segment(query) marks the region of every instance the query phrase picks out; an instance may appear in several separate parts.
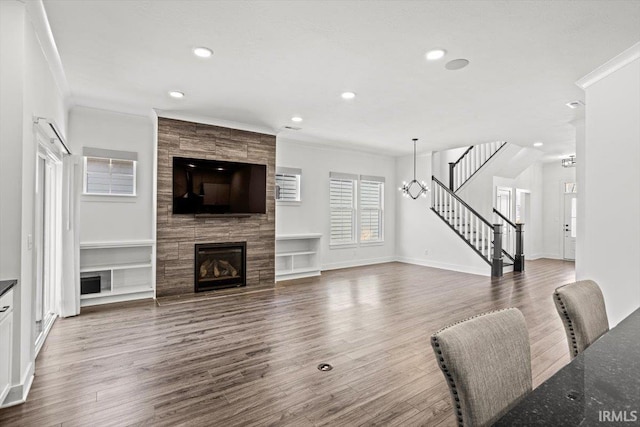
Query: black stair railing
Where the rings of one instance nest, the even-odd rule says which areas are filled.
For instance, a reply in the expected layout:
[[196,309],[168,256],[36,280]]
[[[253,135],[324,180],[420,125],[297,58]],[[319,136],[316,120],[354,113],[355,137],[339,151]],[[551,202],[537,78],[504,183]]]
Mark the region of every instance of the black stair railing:
[[513,261],[514,271],[524,271],[525,267],[524,242],[524,224],[520,223],[514,223],[498,210],[494,207],[493,211],[494,215],[494,222],[503,226],[504,228],[502,242],[503,251],[505,255]]

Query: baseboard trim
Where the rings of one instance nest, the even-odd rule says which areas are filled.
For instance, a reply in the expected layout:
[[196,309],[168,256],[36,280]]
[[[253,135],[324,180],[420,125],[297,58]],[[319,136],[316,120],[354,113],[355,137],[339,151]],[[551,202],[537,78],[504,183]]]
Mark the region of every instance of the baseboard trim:
[[549,259],[560,260],[564,259],[562,255],[558,254],[544,253],[540,253],[542,254],[535,254],[528,256],[526,256],[526,260]]
[[23,378],[21,384],[13,385],[9,391],[0,408],[5,408],[21,404],[27,401],[26,400],[34,380],[34,365],[32,361],[28,367]]
[[385,257],[375,258],[360,260],[347,261],[335,263],[326,264],[322,266],[322,271],[332,270],[355,267],[370,265],[392,262],[397,261],[396,257],[391,256],[389,257]]
[[415,259],[406,257],[397,257],[396,261],[409,264],[424,266],[446,270],[478,275],[485,276],[491,276],[491,268],[488,264],[485,268],[480,268],[470,267],[466,265],[460,265],[419,259]]

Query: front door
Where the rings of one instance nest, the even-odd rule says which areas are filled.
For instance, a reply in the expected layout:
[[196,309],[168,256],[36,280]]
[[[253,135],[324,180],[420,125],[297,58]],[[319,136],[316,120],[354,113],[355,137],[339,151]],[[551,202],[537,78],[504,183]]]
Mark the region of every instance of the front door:
[[577,202],[575,193],[565,193],[564,196],[564,243],[563,258],[569,260],[575,260],[576,234],[576,224]]

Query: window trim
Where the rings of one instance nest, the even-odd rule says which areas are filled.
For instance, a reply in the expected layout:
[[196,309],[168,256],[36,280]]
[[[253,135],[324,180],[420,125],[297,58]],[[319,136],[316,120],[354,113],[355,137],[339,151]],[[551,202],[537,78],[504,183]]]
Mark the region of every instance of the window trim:
[[[123,197],[130,198],[137,197],[137,160],[129,158],[102,157],[97,155],[90,155],[83,153],[83,189],[82,196],[101,197]],[[133,180],[132,186],[133,190],[133,194],[113,193],[99,193],[89,192],[87,189],[88,172],[87,161],[89,158],[100,159],[108,159],[109,161],[110,169],[112,161],[128,161],[132,162],[133,168],[133,172],[132,176]],[[111,180],[112,174],[110,170],[109,175],[110,188],[111,190]],[[119,176],[123,174],[115,174]]]

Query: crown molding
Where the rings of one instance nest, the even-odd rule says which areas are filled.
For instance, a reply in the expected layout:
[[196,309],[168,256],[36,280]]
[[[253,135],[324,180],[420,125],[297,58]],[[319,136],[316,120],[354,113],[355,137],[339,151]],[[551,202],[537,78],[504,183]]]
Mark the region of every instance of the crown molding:
[[632,62],[640,58],[640,41],[629,48],[577,81],[574,83],[583,90],[622,68]]

